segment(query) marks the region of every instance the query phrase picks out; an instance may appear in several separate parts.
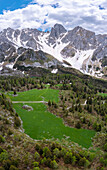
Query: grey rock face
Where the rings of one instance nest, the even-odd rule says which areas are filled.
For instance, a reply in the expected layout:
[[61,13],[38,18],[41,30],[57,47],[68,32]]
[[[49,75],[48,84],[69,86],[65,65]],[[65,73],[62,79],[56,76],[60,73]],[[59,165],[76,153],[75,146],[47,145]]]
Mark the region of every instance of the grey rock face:
[[102,46],[102,45],[98,47],[93,54],[93,56],[92,60],[95,61],[97,59],[101,59],[105,57],[106,55],[107,57],[107,44],[106,46]]
[[71,45],[77,49],[80,50],[84,50],[95,49],[96,45],[96,42],[95,33],[86,30],[81,27],[77,27],[72,30],[68,32],[68,33],[64,38],[63,40],[62,38],[62,42],[68,42],[66,41],[70,42],[70,46]]
[[74,49],[72,45],[69,45],[65,47],[61,52],[61,53],[64,57],[68,56],[66,57],[74,57],[76,52],[76,51],[75,47]]
[[67,31],[63,26],[59,24],[55,24],[53,28],[51,30],[50,37],[57,38],[58,39],[60,35],[67,32]]
[[[107,48],[107,35],[95,35],[95,33],[82,28],[83,27],[76,27],[72,30],[68,31],[61,25],[56,23],[49,34],[45,32],[40,31],[36,29],[29,29],[16,30],[9,28],[5,29],[1,32],[0,33],[0,63],[4,62],[11,63],[9,64],[14,63],[15,65],[20,62],[22,66],[23,65],[23,61],[26,66],[31,65],[36,67],[37,66],[41,66],[45,68],[54,67],[58,64],[58,61],[51,57],[49,58],[46,53],[48,53],[51,48],[52,51],[56,50],[55,54],[59,56],[58,50],[61,49],[60,53],[62,57],[63,57],[66,62],[67,57],[74,58],[77,51],[81,51],[94,50],[94,52],[92,57],[93,63],[97,60],[101,62],[102,66],[106,66]],[[87,58],[84,62],[86,68],[86,62],[89,62]],[[90,63],[92,63],[91,60]],[[64,46],[62,45],[65,44]],[[48,46],[49,48],[46,47]]]

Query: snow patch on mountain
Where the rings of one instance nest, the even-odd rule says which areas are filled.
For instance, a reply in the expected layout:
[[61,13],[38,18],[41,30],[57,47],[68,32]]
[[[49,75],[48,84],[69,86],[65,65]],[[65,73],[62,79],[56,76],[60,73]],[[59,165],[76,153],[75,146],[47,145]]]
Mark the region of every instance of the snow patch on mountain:
[[53,69],[51,72],[51,73],[56,74],[58,71],[58,69]]
[[[66,61],[71,64],[72,67],[77,69],[83,72],[84,71],[82,67],[83,66],[83,62],[87,59],[90,60],[92,58],[93,52],[96,50],[94,49],[95,50],[91,50],[83,51],[77,50],[77,51],[74,57],[72,57],[66,58]],[[88,69],[87,71],[88,67],[88,61],[86,64],[86,72],[88,72]]]
[[3,68],[3,66],[4,62],[0,63],[0,72]]
[[45,35],[41,35],[37,38],[39,39],[38,43],[41,45],[41,49],[42,51],[47,53],[51,55],[61,62],[63,62],[63,55],[62,57],[61,52],[69,43],[70,42],[66,43],[62,43],[61,38],[57,39],[55,43],[53,44],[49,44],[47,38],[48,40],[49,34],[43,34]]

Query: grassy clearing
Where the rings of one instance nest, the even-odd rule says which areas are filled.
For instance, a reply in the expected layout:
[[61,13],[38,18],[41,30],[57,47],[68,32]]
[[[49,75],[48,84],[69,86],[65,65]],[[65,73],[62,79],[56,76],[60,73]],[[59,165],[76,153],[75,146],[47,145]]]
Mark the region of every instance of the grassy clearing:
[[77,143],[82,146],[88,148],[91,146],[91,138],[95,135],[95,131],[88,130],[82,129],[78,129],[67,127],[64,125],[62,119],[57,117],[54,115],[48,112],[46,106],[43,104],[29,104],[29,106],[32,106],[34,110],[33,111],[29,111],[22,109],[23,104],[14,104],[14,107],[17,112],[21,118],[23,122],[23,128],[25,129],[25,133],[29,135],[31,137],[35,139],[43,139],[44,137],[47,139],[56,138],[61,139],[65,137],[63,136],[69,136],[69,139],[67,139]]
[[42,100],[46,101],[50,101],[48,100],[53,101],[55,101],[57,104],[59,100],[58,95],[59,97],[59,90],[47,89],[37,90],[39,89],[35,89],[31,90],[23,92],[18,92],[17,94],[19,95],[14,97],[12,94],[14,93],[10,93],[10,96],[8,92],[8,95],[11,99],[13,101],[44,101]]
[[[39,140],[44,138],[49,139],[53,138],[57,139],[57,138],[61,140],[63,138],[66,136],[70,137],[67,139],[74,142],[75,142],[84,147],[88,148],[90,147],[92,142],[91,138],[95,135],[95,131],[87,130],[83,129],[79,129],[67,127],[64,125],[62,119],[55,116],[47,111],[47,107],[44,104],[40,103],[29,103],[28,105],[32,107],[33,107],[33,111],[29,111],[22,109],[23,104],[22,103],[13,104],[13,105],[18,114],[21,118],[23,122],[23,128],[25,129],[25,133],[29,135],[31,137],[35,139],[39,139]],[[58,95],[59,97],[59,90],[48,89],[47,87],[47,89],[39,90],[35,89],[24,92],[17,92],[18,96],[14,97],[12,94],[12,92],[9,94],[8,95],[11,99],[13,101],[26,101],[27,104],[27,101],[42,101],[44,98],[44,101],[50,101],[48,100],[55,101],[57,104],[59,100]]]
[[103,97],[107,96],[107,93],[99,93],[99,95],[103,96]]

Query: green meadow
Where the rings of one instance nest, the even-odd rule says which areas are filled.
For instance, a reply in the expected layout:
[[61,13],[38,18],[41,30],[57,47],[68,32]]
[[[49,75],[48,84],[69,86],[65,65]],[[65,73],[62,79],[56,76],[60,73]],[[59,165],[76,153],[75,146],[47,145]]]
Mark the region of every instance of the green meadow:
[[[35,89],[24,92],[22,92],[16,93],[19,95],[15,97],[11,95],[13,94],[12,93],[8,94],[12,101],[25,101],[25,103],[18,103],[14,104],[13,105],[13,106],[18,114],[21,118],[23,122],[23,128],[25,129],[25,133],[27,134],[34,139],[35,139],[39,140],[44,138],[48,139],[52,139],[53,138],[57,139],[57,138],[61,140],[63,138],[67,137],[67,140],[72,141],[77,143],[83,147],[88,148],[91,146],[92,142],[92,138],[94,137],[95,133],[95,131],[91,130],[81,129],[71,128],[67,126],[65,126],[62,119],[55,116],[47,111],[47,107],[45,104],[41,103],[33,103],[27,104],[27,101],[42,101],[44,98],[44,101],[50,101],[48,100],[54,101],[58,103],[59,101],[59,97],[58,99],[59,94],[59,90],[47,89],[39,90]],[[33,111],[28,111],[22,108],[22,106],[25,104],[26,104],[32,107],[33,109]]]
[[82,146],[88,148],[91,146],[91,138],[95,135],[95,131],[88,130],[82,129],[71,128],[64,125],[62,119],[57,117],[54,115],[48,112],[46,107],[44,104],[40,103],[40,104],[35,103],[37,104],[32,103],[34,104],[28,104],[28,105],[33,107],[33,111],[29,111],[22,109],[23,104],[14,104],[14,107],[18,114],[21,118],[23,122],[23,128],[25,129],[25,133],[27,134],[34,139],[42,139],[44,138],[49,139],[53,138],[58,139],[56,138],[61,139],[65,136],[69,137],[69,139],[67,139],[77,143]]
[[59,99],[58,97],[59,95],[59,90],[49,89],[43,89],[41,90],[35,89],[31,90],[22,92],[17,92],[17,96],[14,97],[12,94],[14,93],[8,93],[8,94],[12,101],[43,101],[43,100],[48,102],[50,99],[50,101],[54,101],[54,102],[58,103]]
[[107,93],[99,93],[99,95],[103,96],[103,97],[107,96]]

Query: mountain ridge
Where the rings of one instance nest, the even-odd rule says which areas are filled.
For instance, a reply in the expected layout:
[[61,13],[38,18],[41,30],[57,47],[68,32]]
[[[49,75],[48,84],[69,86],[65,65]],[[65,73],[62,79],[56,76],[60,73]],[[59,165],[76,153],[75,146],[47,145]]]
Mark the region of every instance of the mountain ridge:
[[[0,70],[2,70],[5,64],[6,68],[7,67],[13,64],[9,59],[15,58],[17,60],[22,54],[23,53],[18,54],[20,50],[17,49],[23,48],[23,51],[26,51],[27,49],[31,49],[35,51],[42,51],[52,56],[61,63],[65,66],[68,67],[68,65],[63,62],[69,63],[69,67],[70,66],[79,70],[83,73],[98,77],[107,76],[107,34],[101,35],[102,34],[97,35],[93,32],[85,29],[79,26],[78,26],[73,29],[68,31],[60,24],[55,24],[52,28],[50,32],[46,32],[40,31],[36,29],[31,29],[29,28],[20,30],[16,29],[16,30],[9,28],[5,29],[1,32],[0,33]],[[8,64],[5,63],[8,61]]]

